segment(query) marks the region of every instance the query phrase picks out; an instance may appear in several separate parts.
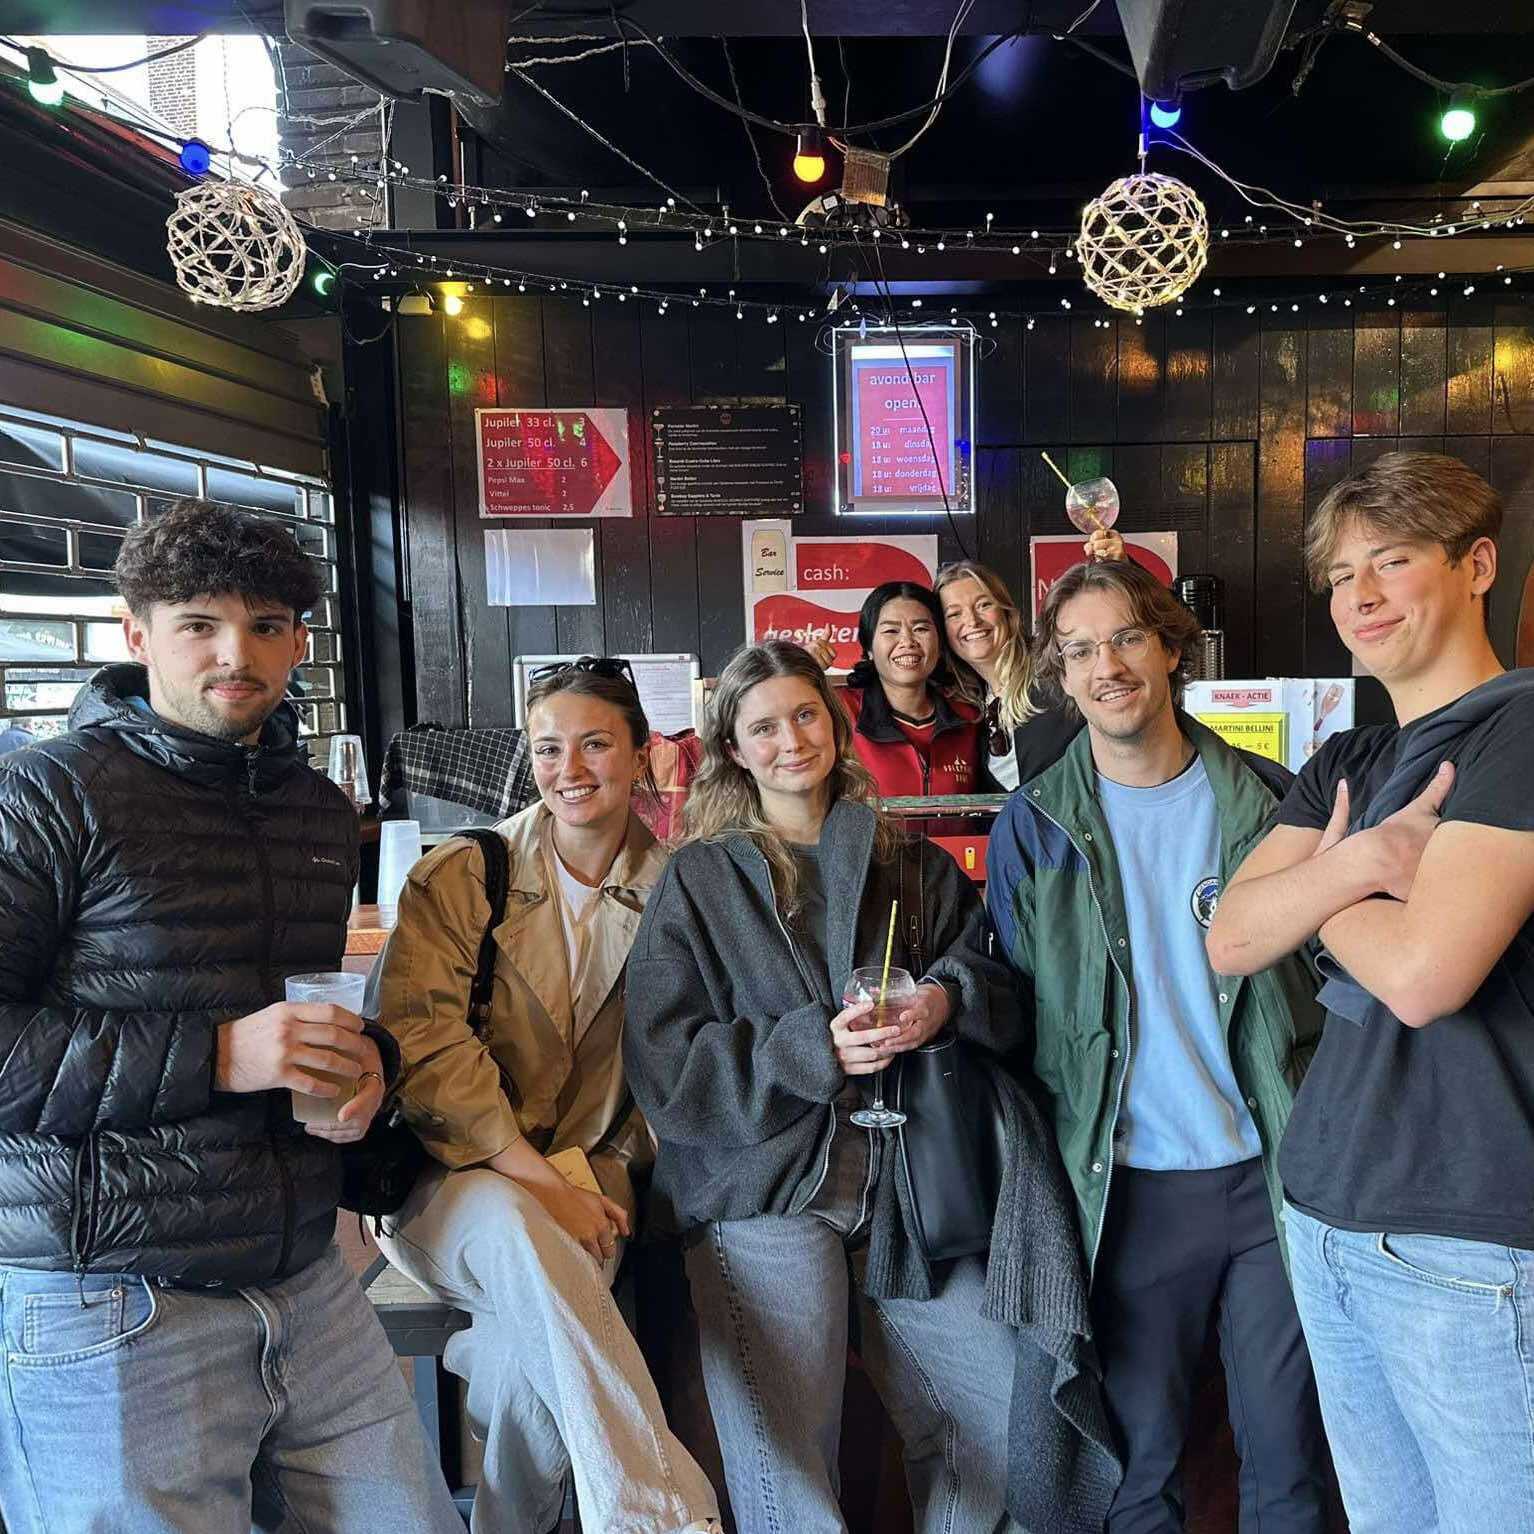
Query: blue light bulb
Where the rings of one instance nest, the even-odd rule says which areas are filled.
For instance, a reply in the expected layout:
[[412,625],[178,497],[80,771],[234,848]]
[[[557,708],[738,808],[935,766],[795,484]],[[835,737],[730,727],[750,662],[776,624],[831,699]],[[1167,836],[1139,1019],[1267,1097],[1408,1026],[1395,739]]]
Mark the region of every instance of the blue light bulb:
[[1180,121],[1182,110],[1180,103],[1173,101],[1164,102],[1158,101],[1151,104],[1150,111],[1150,119],[1155,126],[1165,129],[1171,129]]
[[191,138],[185,142],[179,153],[179,160],[182,167],[188,174],[199,177],[208,173],[211,163],[211,152],[208,145],[199,139]]

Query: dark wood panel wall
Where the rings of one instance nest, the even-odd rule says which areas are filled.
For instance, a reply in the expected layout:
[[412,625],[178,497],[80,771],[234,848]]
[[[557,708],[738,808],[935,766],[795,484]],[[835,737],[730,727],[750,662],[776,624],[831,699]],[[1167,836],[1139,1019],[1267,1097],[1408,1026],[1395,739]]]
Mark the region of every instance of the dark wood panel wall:
[[[944,560],[967,552],[997,567],[1021,599],[1027,593],[1029,536],[1069,531],[1059,486],[1038,456],[1041,447],[1066,456],[1073,474],[1110,473],[1121,487],[1124,530],[1177,530],[1182,571],[1213,571],[1224,579],[1229,674],[1335,674],[1348,668],[1321,601],[1304,586],[1300,549],[1306,514],[1340,475],[1399,444],[1459,454],[1504,491],[1510,512],[1493,631],[1509,661],[1520,586],[1534,554],[1534,305],[1470,298],[1438,308],[1370,312],[1309,304],[1309,314],[1225,309],[1094,324],[1090,317],[1061,316],[982,327],[976,454],[979,513],[950,528],[941,519],[839,520],[831,516],[831,364],[812,323],[736,320],[730,311],[571,299],[469,296],[460,315],[398,320],[399,420],[410,619],[400,630],[415,641],[417,718],[481,727],[510,722],[510,660],[521,652],[694,651],[712,674],[744,638],[739,519],[654,516],[648,415],[656,405],[792,398],[804,406],[807,507],[799,531],[938,532]],[[588,607],[489,608],[472,430],[476,406],[624,406],[630,411],[635,517],[597,521],[597,602]]]

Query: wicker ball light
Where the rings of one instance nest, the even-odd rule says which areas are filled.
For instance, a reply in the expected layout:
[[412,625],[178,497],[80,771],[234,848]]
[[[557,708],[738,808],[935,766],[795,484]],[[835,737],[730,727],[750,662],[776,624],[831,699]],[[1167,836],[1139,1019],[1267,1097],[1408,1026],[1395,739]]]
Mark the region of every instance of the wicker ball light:
[[179,193],[176,207],[167,220],[168,252],[180,287],[195,301],[241,311],[266,310],[285,303],[301,281],[308,252],[300,227],[275,196],[259,188],[235,182],[208,181]]
[[1204,207],[1194,190],[1174,177],[1144,171],[1115,181],[1084,209],[1077,247],[1085,285],[1111,307],[1135,313],[1176,300],[1193,284],[1206,267],[1210,229]]

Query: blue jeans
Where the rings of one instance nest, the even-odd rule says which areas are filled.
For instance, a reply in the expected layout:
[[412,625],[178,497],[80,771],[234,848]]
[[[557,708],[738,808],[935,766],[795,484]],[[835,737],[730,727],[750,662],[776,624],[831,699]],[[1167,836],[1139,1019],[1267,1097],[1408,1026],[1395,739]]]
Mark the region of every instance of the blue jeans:
[[169,1289],[137,1276],[0,1270],[0,1521],[10,1534],[249,1534],[252,1528],[289,1534],[462,1534],[462,1527],[425,1440],[396,1360],[360,1287],[333,1246],[310,1266],[281,1283],[225,1295]]
[[1324,1417],[1352,1534],[1503,1534],[1534,1529],[1534,1251],[1446,1237],[1341,1231],[1289,1206],[1285,1224],[1296,1300],[1309,1346]]
[[[687,1252],[687,1268],[699,1323],[705,1385],[718,1432],[735,1524],[742,1534],[842,1534],[837,1460],[848,1342],[849,1261],[843,1233],[815,1214],[713,1222],[697,1232]],[[947,1263],[939,1294],[929,1301],[861,1299],[861,1356],[901,1441],[919,1534],[984,1534],[1017,1528],[1004,1512],[1009,1414],[1017,1337],[1009,1327],[982,1317],[985,1263],[978,1257]]]

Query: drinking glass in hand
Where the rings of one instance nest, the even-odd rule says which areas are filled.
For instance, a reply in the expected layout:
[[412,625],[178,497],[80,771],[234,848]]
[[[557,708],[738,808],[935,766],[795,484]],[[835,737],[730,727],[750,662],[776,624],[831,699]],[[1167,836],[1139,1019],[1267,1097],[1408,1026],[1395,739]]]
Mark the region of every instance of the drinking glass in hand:
[[[291,1003],[330,1003],[358,1014],[364,1002],[366,976],[343,972],[315,972],[288,977],[285,983],[285,1000]],[[316,1070],[312,1074],[337,1086],[341,1093],[335,1097],[323,1097],[293,1090],[291,1094],[294,1119],[299,1123],[334,1123],[340,1109],[355,1093],[355,1083],[351,1078],[334,1073]]]
[[[853,969],[842,997],[843,1006],[869,1001],[875,1002],[873,1011],[849,1026],[857,1031],[898,1025],[899,1014],[917,1001],[917,984],[907,970],[891,966],[880,1002],[881,966],[870,966]],[[874,1100],[871,1106],[857,1109],[849,1116],[854,1124],[868,1129],[897,1127],[906,1121],[905,1113],[886,1107],[883,1097],[885,1072],[882,1068],[874,1078]]]

